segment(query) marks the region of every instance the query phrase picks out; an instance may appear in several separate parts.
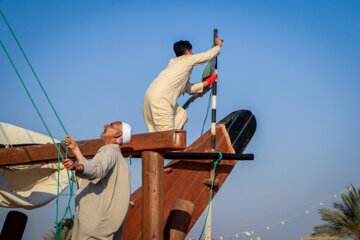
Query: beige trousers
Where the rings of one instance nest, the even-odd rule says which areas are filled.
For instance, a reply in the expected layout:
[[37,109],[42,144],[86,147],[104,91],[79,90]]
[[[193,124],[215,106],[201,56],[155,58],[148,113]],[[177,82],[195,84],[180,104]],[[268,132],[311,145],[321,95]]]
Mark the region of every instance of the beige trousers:
[[173,109],[167,101],[157,101],[145,98],[143,106],[143,114],[145,122],[150,133],[151,132],[163,131],[177,129],[182,129],[188,118],[186,111],[180,106],[177,104]]

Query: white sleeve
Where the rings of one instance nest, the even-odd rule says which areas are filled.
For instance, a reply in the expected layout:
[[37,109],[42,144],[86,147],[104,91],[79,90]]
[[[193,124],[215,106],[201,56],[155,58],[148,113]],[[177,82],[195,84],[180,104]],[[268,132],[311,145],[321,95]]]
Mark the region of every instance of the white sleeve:
[[200,65],[210,61],[215,57],[220,54],[220,47],[218,46],[216,46],[207,51],[202,53],[191,55],[190,59],[191,59],[193,65]]
[[203,91],[203,82],[201,82],[193,84],[189,82],[188,82],[185,88],[185,92],[189,94],[193,94],[202,93]]
[[95,163],[90,162],[85,164],[82,165],[84,165],[84,169],[83,173],[77,173],[77,177],[87,179],[90,181],[94,183],[96,183],[100,181],[107,176],[108,172],[113,168],[116,162],[116,154],[112,154],[110,155],[104,154],[105,156],[100,157],[100,159]]

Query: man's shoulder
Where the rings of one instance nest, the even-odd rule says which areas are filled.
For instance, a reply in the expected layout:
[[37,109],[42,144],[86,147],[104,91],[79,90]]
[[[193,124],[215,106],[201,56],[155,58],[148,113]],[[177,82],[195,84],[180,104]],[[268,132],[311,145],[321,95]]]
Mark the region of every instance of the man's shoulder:
[[180,57],[170,59],[170,62],[168,68],[173,69],[183,69],[183,67],[187,67],[193,65],[193,60],[195,55],[181,55],[183,56],[178,56]]
[[120,146],[117,144],[108,144],[103,146],[98,150],[97,154],[102,153],[117,153],[117,152],[121,153]]

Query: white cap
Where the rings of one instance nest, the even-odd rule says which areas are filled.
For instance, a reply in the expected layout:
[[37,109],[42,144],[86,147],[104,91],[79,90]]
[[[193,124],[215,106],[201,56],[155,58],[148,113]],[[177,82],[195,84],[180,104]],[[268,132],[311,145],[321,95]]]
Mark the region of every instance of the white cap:
[[127,143],[131,141],[131,126],[128,124],[124,122],[122,122],[122,140],[123,138],[122,144]]

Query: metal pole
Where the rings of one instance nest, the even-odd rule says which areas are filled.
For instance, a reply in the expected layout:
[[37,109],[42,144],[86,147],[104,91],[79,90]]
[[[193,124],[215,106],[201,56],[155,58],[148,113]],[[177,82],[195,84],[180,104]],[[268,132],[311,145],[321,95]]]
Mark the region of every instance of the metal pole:
[[[217,84],[217,80],[214,81],[212,88],[212,113],[211,134],[211,148],[214,153],[216,150],[216,104]],[[212,202],[210,202],[209,205],[209,210],[208,217],[206,222],[205,235],[205,239],[207,240],[211,240],[211,224],[212,206]],[[213,39],[215,44],[215,39],[218,38],[218,30],[214,29]],[[217,71],[217,57],[215,57],[215,62],[214,69],[216,73]],[[212,176],[212,170],[211,168],[210,177],[214,177],[216,176]]]
[[[214,81],[212,88],[212,114],[211,133],[211,147],[212,151],[215,151],[216,147],[216,103],[217,85],[217,80]],[[218,30],[216,29],[214,29],[214,33],[213,38],[214,38],[214,42],[215,44],[215,39],[218,38]],[[214,68],[217,73],[217,57],[215,57],[215,64]]]
[[212,202],[210,202],[209,206],[209,210],[208,210],[209,212],[206,224],[205,233],[205,240],[210,240],[212,239],[211,234],[212,216],[211,217],[212,209]]

